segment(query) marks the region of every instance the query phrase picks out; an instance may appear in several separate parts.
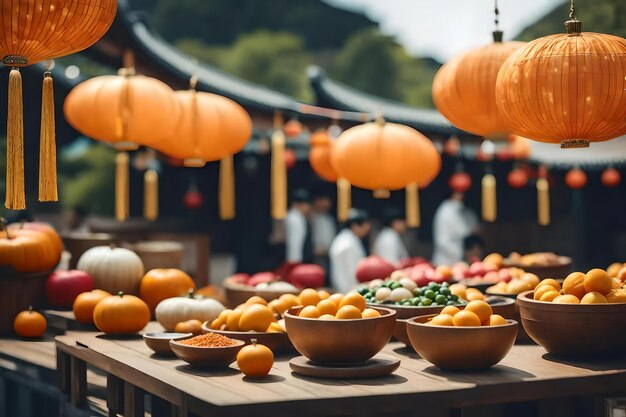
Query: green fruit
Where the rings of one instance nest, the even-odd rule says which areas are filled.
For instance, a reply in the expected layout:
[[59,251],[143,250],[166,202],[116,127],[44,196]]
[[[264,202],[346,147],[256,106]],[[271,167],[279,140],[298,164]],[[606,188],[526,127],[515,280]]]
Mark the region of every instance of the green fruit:
[[412,305],[415,306],[419,306],[422,299],[420,298],[413,298],[412,301]]
[[363,296],[369,292],[369,289],[367,287],[363,287],[358,290],[358,293],[362,295],[363,295]]
[[424,295],[425,297],[431,300],[435,300],[436,294],[433,290],[430,289],[426,291]]
[[449,283],[448,282],[444,282],[440,285],[443,287],[448,287],[449,285]]
[[439,292],[441,294],[447,296],[451,295],[451,293],[450,289],[446,287],[442,287]]
[[459,299],[458,295],[454,294],[451,294],[450,296],[451,300],[456,301],[460,300]]
[[453,301],[449,301],[445,304],[448,306],[453,306],[458,304],[457,302]]
[[445,305],[447,302],[448,301],[445,295],[439,294],[440,295],[436,295],[435,300],[436,303]]
[[432,300],[428,298],[423,298],[419,304],[421,306],[430,306],[432,304]]
[[405,306],[410,306],[412,305],[411,301],[407,300],[406,300],[402,302],[402,305]]
[[393,281],[391,285],[390,286],[390,287],[392,290],[395,289],[402,287],[402,286],[399,282]]

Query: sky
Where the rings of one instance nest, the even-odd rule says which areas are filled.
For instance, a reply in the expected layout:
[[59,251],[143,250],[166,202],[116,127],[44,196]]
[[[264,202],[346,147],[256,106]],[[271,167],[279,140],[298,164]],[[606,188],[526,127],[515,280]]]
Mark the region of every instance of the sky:
[[[378,21],[383,32],[396,38],[413,56],[430,56],[442,62],[462,51],[490,42],[494,24],[494,0],[324,0],[328,3],[351,10],[362,11],[373,20]],[[563,4],[565,18],[568,13],[568,8],[563,0],[498,0],[500,14],[500,29],[504,31],[504,40],[510,40],[523,29],[550,11],[559,4]]]

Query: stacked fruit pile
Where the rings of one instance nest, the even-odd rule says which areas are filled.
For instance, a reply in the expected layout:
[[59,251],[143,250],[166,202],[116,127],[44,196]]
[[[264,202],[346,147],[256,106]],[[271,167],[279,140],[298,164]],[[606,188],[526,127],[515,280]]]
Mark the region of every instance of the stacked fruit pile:
[[521,270],[522,274],[508,282],[501,282],[486,289],[488,294],[519,294],[523,292],[531,290],[539,284],[540,280],[538,276],[532,273],[526,273]]
[[431,282],[427,285],[419,288],[414,281],[408,278],[401,278],[397,280],[393,277],[376,285],[379,282],[373,282],[369,285],[358,289],[358,293],[364,297],[365,301],[369,304],[380,304],[406,306],[419,306],[426,307],[433,306],[460,305],[466,302],[457,294],[453,293],[450,285],[446,282],[439,284],[435,282]]
[[495,326],[508,324],[502,316],[493,313],[492,307],[484,301],[476,300],[467,304],[462,310],[454,306],[448,306],[443,309],[440,314],[433,317],[427,324],[441,326],[454,326],[458,327],[481,326]]
[[567,276],[562,285],[553,279],[545,279],[536,285],[533,297],[536,300],[556,303],[579,304],[620,303],[626,302],[626,288],[624,288],[626,277],[626,269],[622,268],[619,272],[622,272],[620,276],[612,277],[604,270],[596,268],[589,271],[586,274],[581,272],[574,272]]

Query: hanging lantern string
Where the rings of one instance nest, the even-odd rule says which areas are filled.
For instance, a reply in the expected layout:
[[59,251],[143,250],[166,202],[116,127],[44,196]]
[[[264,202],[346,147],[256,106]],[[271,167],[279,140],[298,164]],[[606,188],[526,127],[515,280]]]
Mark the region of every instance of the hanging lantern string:
[[499,16],[498,1],[496,0],[494,0],[494,9],[495,19],[494,18],[495,25],[495,30],[498,31],[499,29]]
[[577,20],[575,15],[575,11],[574,0],[570,0],[570,11],[569,16],[571,20]]

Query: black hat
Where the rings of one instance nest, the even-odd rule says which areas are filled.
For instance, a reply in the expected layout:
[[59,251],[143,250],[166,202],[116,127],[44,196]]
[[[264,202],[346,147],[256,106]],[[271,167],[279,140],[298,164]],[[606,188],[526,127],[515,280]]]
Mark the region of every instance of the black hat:
[[405,220],[405,218],[404,213],[400,209],[393,207],[387,207],[383,212],[383,221],[386,226],[390,226],[395,220]]
[[362,209],[355,208],[351,208],[348,212],[347,220],[346,220],[345,224],[349,227],[354,224],[360,224],[369,221],[370,219],[368,212]]
[[311,201],[311,196],[308,190],[307,190],[303,188],[298,188],[292,192],[292,202],[297,203],[310,203]]

